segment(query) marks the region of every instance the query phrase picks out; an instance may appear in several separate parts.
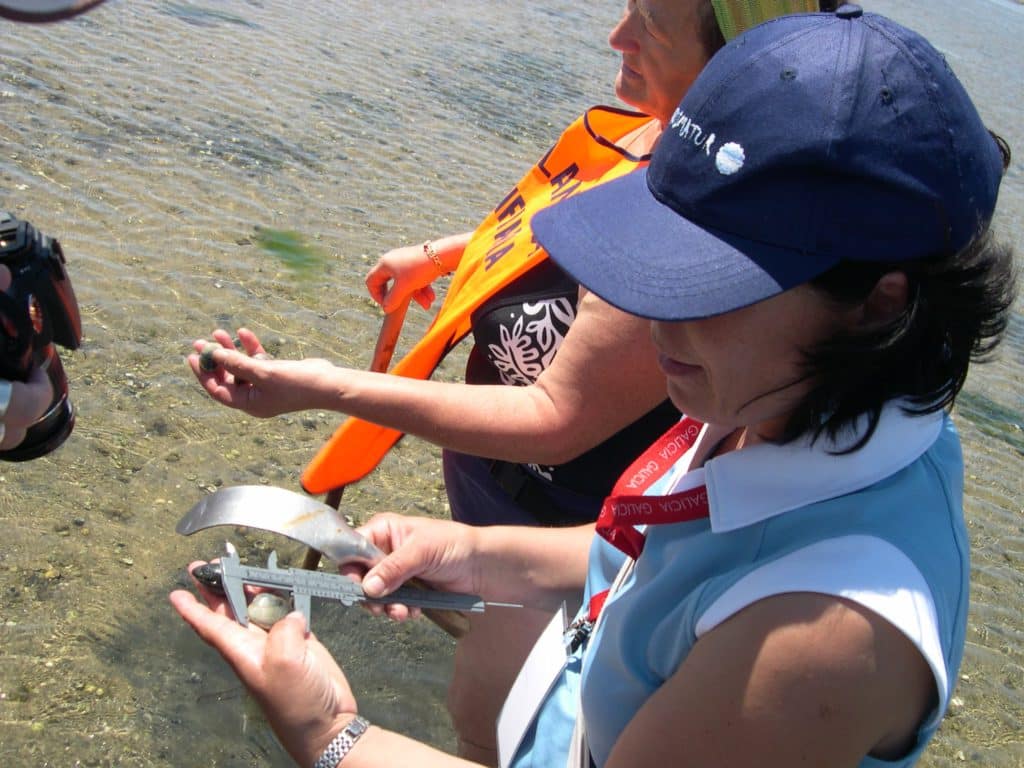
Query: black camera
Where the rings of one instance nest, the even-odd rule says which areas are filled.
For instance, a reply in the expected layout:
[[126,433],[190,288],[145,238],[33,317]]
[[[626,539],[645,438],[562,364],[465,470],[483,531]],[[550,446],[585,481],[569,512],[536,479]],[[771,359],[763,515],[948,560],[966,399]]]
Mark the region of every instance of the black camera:
[[76,350],[81,342],[81,321],[76,297],[66,269],[63,251],[57,241],[42,234],[29,223],[0,210],[0,263],[10,269],[12,280],[7,292],[0,292],[0,379],[26,381],[36,365],[45,371],[52,385],[54,397],[45,414],[30,426],[22,443],[12,449],[0,452],[0,460],[23,461],[45,455],[58,447],[72,431],[75,418],[69,395],[67,378],[54,345]]

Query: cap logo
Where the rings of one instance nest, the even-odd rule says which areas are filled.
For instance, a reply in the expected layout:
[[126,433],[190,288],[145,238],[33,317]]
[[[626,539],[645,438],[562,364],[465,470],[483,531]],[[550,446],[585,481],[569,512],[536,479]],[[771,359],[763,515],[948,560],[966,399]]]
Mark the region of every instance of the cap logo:
[[743,167],[745,160],[745,153],[743,147],[739,144],[734,142],[730,142],[723,145],[718,151],[715,158],[715,164],[718,171],[724,175],[732,175],[738,171]]
[[[674,112],[669,124],[683,141],[691,143],[698,149],[703,149],[706,156],[710,156],[712,147],[716,139],[716,134],[706,132],[703,127],[685,114],[681,109],[677,108]],[[732,175],[743,167],[745,160],[745,151],[739,143],[729,142],[720,147],[715,156],[715,167],[723,175]]]
[[692,142],[697,149],[704,149],[706,155],[710,156],[711,148],[715,141],[716,137],[715,133],[707,134],[702,127],[677,108],[674,112],[669,124],[672,128],[677,130],[679,137],[685,141]]

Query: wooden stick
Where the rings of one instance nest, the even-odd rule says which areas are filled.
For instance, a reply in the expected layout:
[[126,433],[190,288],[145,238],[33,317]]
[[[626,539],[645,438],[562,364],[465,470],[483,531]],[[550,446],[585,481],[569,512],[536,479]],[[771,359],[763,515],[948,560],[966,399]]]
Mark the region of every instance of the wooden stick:
[[[392,312],[385,315],[378,336],[369,370],[383,373],[387,371],[396,348],[398,339],[410,304],[410,299],[408,299]],[[310,548],[306,551],[301,568],[308,570],[316,570],[321,560],[321,553],[315,549]],[[339,509],[345,486],[339,486],[328,493],[325,503],[334,508]]]
[[[393,311],[385,315],[378,337],[370,367],[371,371],[385,373],[389,368],[410,303],[408,299]],[[455,611],[439,611],[424,609],[423,614],[451,636],[457,638],[462,636],[469,630],[469,618],[466,614]],[[301,567],[307,570],[316,570],[321,560],[321,552],[309,547],[306,552]],[[324,502],[338,510],[345,486],[339,486],[328,493]],[[411,579],[406,585],[427,589],[431,588],[418,579]]]
[[371,363],[370,371],[385,373],[389,368],[410,303],[408,299],[392,312],[384,316]]

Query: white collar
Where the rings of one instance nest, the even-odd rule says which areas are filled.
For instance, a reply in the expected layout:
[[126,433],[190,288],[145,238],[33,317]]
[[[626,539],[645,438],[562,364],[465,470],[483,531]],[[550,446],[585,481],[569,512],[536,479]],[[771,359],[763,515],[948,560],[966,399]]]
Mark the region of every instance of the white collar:
[[[704,467],[686,472],[672,482],[668,494],[705,482],[707,487],[712,531],[722,533],[748,526],[800,507],[865,488],[899,471],[917,459],[936,441],[942,429],[944,414],[940,411],[922,416],[910,416],[902,410],[900,402],[890,402],[883,408],[876,430],[865,446],[850,454],[831,453],[853,443],[847,434],[835,443],[824,436],[813,444],[806,438],[782,445],[764,443],[733,451],[707,461]],[[689,454],[690,460],[684,466],[692,465],[692,456],[700,456],[722,437],[722,430],[707,424]],[[863,419],[858,427],[858,434],[866,423]]]

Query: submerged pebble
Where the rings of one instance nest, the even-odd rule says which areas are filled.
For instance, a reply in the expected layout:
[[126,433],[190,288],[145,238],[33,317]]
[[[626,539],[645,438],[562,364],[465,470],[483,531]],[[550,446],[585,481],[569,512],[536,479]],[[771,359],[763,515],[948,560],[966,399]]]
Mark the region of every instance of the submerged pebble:
[[249,620],[254,624],[268,630],[275,623],[286,616],[291,610],[291,601],[280,595],[272,592],[261,592],[255,596],[248,606],[247,612]]
[[204,371],[211,372],[217,369],[217,364],[213,357],[213,353],[220,348],[220,345],[214,342],[207,342],[203,347],[200,353],[199,360],[200,368]]

